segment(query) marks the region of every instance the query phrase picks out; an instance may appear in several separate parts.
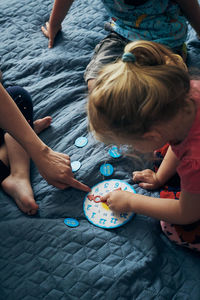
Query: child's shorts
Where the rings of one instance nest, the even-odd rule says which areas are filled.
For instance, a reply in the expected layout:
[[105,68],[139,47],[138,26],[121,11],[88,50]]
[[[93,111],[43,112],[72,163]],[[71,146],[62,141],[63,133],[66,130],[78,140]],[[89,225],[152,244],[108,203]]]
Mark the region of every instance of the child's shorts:
[[[109,23],[105,23],[105,28],[107,31],[111,31],[109,35],[102,40],[95,48],[94,53],[92,59],[86,68],[85,75],[84,73],[84,78],[86,82],[91,79],[95,79],[97,76],[99,71],[104,65],[117,61],[123,55],[124,49],[127,44],[131,42],[131,41],[123,37],[117,33],[108,28],[106,28],[106,24],[109,27]],[[172,49],[173,52],[182,56],[185,61],[186,57],[186,48],[185,43],[184,45],[175,49]]]

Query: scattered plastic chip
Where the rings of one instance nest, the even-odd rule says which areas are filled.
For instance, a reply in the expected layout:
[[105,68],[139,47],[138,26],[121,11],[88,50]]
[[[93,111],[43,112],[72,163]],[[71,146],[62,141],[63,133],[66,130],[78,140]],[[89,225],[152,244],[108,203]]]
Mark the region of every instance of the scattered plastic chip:
[[75,140],[75,145],[80,148],[81,148],[87,145],[88,141],[89,140],[85,137],[83,136],[80,137]]
[[79,223],[76,219],[72,218],[66,218],[64,221],[65,225],[69,226],[70,227],[75,227],[79,226]]
[[109,176],[113,174],[114,170],[113,166],[110,164],[105,164],[107,163],[103,164],[100,166],[100,170],[101,174],[105,176]]
[[81,165],[80,161],[72,161],[71,164],[72,172],[75,172],[80,169]]
[[121,157],[122,154],[121,153],[120,148],[119,150],[117,146],[112,146],[108,151],[109,155],[114,158],[118,158]]

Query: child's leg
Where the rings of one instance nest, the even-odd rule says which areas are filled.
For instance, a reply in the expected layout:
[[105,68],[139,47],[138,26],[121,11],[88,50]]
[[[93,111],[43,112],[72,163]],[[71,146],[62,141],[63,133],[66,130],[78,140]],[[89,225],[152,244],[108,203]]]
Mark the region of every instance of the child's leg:
[[[27,154],[24,150],[10,135],[6,133],[4,139],[7,150],[7,154],[10,167],[10,172],[8,167],[4,163],[4,168],[7,169],[7,174],[1,183],[3,190],[12,197],[15,201],[18,207],[24,212],[30,215],[37,213],[38,206],[35,201],[30,181],[30,173],[29,166],[30,160]],[[45,118],[34,121],[34,131],[38,134],[49,126],[51,122],[51,117],[45,117]],[[4,162],[6,159],[4,157]]]
[[[7,151],[8,158],[10,169],[10,175],[4,179],[1,183],[3,189],[7,193],[13,198],[20,209],[24,212],[32,215],[37,212],[38,206],[34,199],[32,188],[30,183],[29,168],[29,158],[27,154],[24,150],[9,134],[5,134],[4,138]],[[33,114],[32,101],[30,95],[23,89],[19,87],[13,87],[6,89],[16,103],[30,125],[33,126]],[[34,122],[36,134],[49,126],[51,122],[51,117],[47,117],[42,119],[41,119]],[[4,170],[6,166],[4,163]]]
[[5,137],[5,142],[7,149],[8,156],[10,168],[10,175],[2,181],[1,185],[5,192],[9,194],[13,198],[20,209],[24,212],[32,215],[37,212],[38,206],[34,199],[32,188],[30,182],[29,168],[30,160],[26,152],[10,135],[6,133],[4,139]]
[[168,222],[161,221],[161,226],[162,230],[169,239],[179,245],[187,247],[193,250],[196,250],[200,252],[200,221],[197,222],[189,225],[177,225],[166,223]]
[[124,49],[124,48],[129,41],[118,34],[114,32],[112,32],[105,38],[95,47],[94,54],[91,61],[90,62],[87,67],[84,76],[86,82],[87,82],[89,91],[91,90],[99,71],[104,65],[115,61],[122,56]]

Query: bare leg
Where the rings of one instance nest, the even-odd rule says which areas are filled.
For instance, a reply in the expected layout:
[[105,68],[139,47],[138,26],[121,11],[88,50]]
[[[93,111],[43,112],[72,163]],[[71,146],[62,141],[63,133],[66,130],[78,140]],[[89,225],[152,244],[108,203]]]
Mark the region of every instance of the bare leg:
[[6,146],[4,143],[2,146],[1,144],[0,151],[0,159],[7,167],[9,164],[7,152]]
[[[30,181],[30,175],[29,168],[30,160],[27,154],[24,150],[9,134],[5,134],[5,142],[7,149],[8,158],[11,172],[9,176],[3,180],[1,185],[5,192],[11,196],[15,201],[18,207],[24,212],[30,215],[34,215],[38,210],[38,206],[35,201]],[[47,117],[42,119],[37,120],[34,122],[34,126],[36,133],[39,133],[50,125],[51,121],[51,117]]]

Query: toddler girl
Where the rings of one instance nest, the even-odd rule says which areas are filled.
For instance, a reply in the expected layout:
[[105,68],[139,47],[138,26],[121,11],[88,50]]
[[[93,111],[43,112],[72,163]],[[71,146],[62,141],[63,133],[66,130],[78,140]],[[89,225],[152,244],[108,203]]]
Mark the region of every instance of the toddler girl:
[[[165,198],[157,198],[121,191],[113,191],[102,198],[112,210],[121,212],[132,211],[162,220],[161,225],[165,233],[169,233],[169,238],[181,244],[200,251],[200,227],[198,222],[200,218],[200,154],[199,150],[200,142],[200,80],[191,81],[182,59],[160,44],[146,41],[137,41],[128,44],[125,48],[122,58],[115,63],[107,65],[100,71],[94,87],[89,96],[88,111],[90,126],[99,140],[121,144],[129,144],[136,150],[142,152],[152,152],[169,143],[169,148],[157,172],[148,170],[133,172],[133,180],[139,183],[140,188],[155,189],[162,187],[177,171],[180,177],[181,189],[179,199]],[[188,227],[190,230],[188,235]]]

